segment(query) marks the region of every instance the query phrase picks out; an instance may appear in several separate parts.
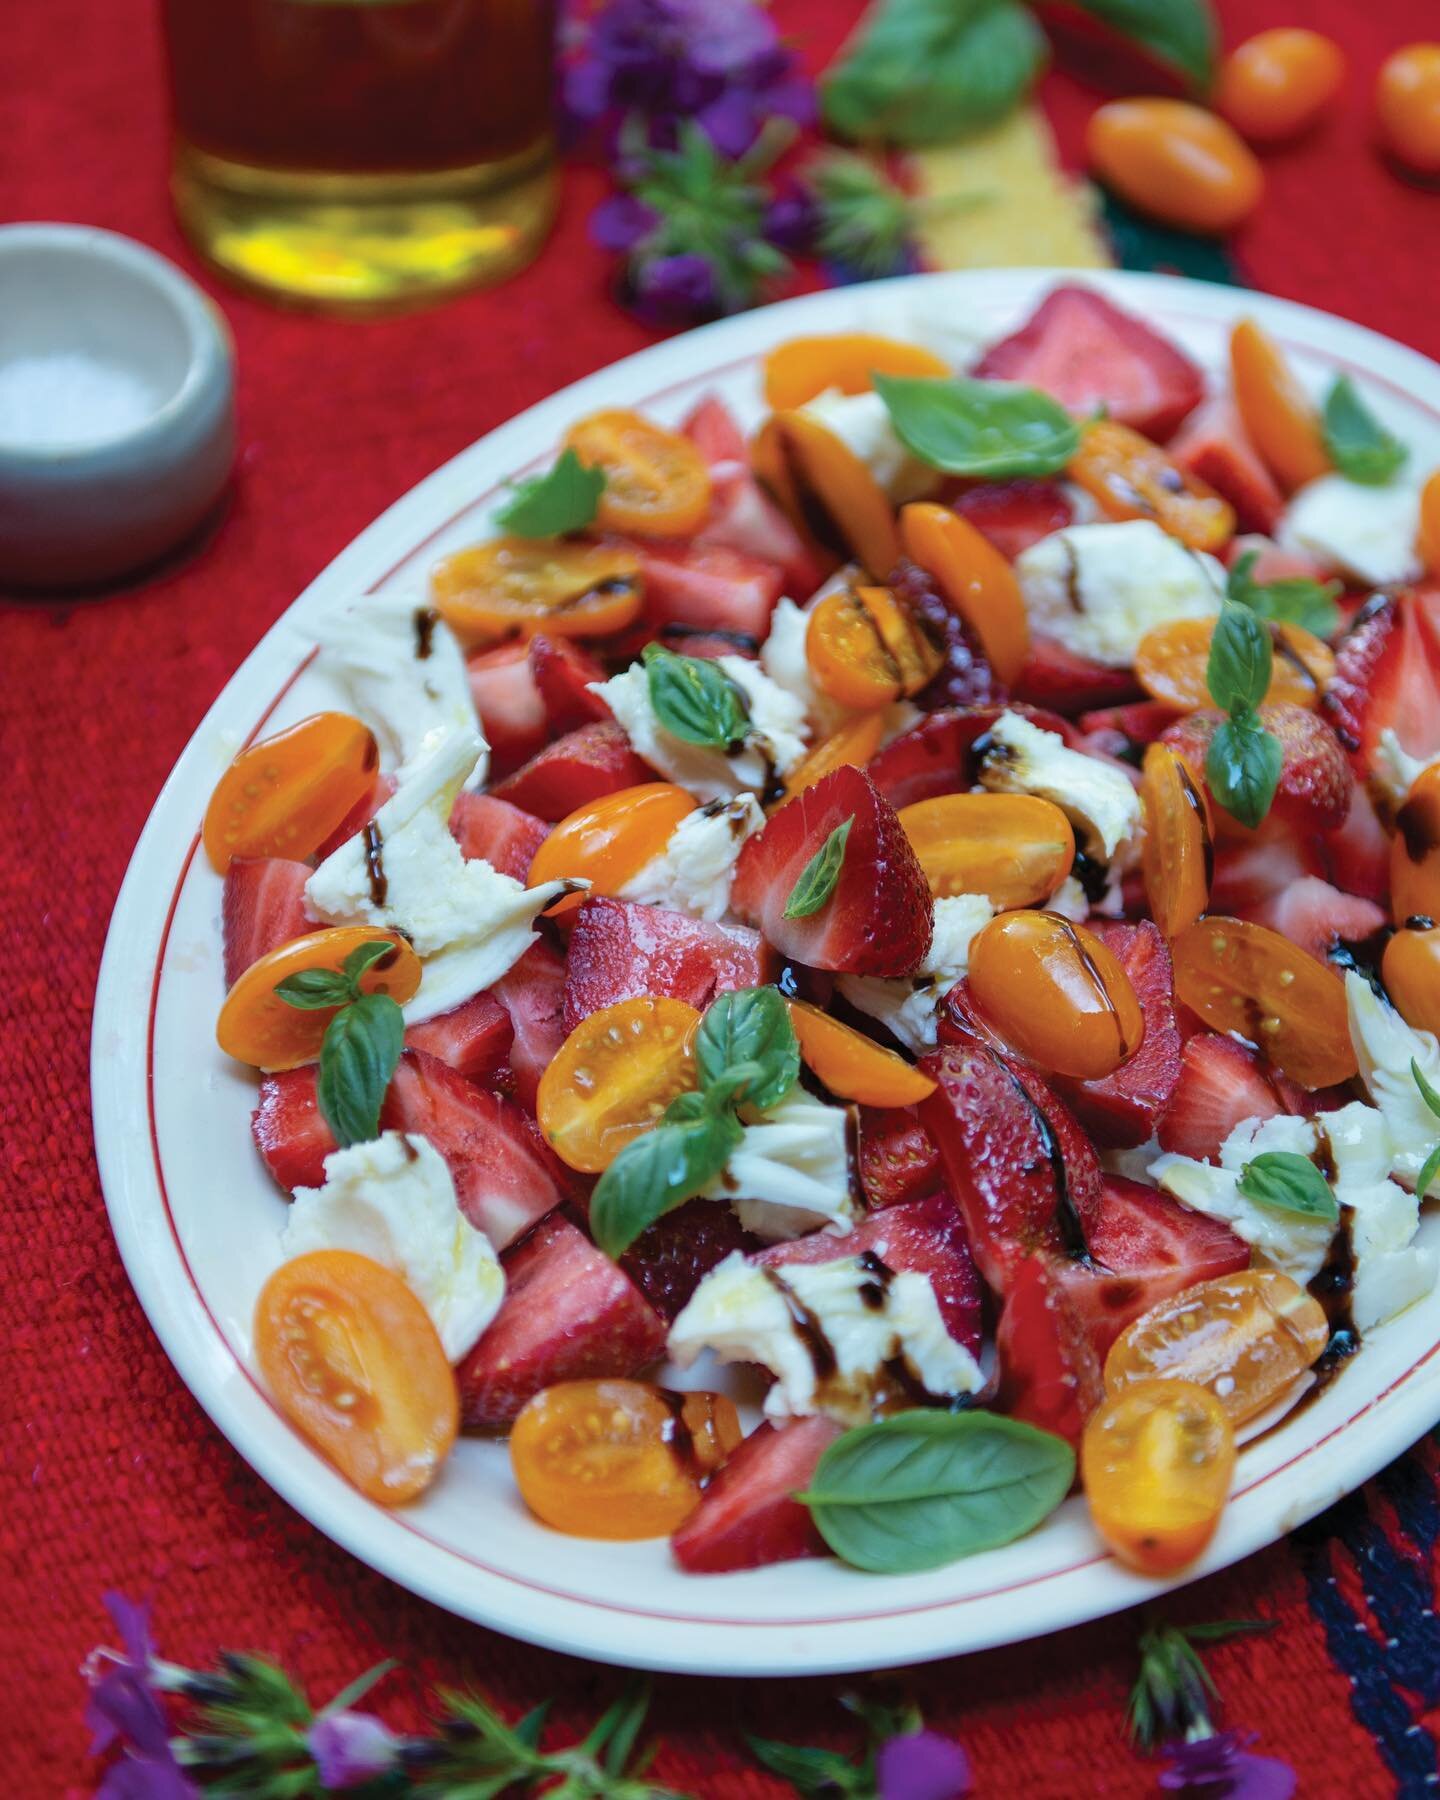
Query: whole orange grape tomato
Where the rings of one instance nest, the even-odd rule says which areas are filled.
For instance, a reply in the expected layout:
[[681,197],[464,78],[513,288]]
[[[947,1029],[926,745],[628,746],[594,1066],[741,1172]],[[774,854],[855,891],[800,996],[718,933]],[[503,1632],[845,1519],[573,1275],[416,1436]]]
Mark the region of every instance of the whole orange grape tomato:
[[1342,49],[1331,39],[1304,27],[1280,27],[1260,31],[1236,47],[1222,62],[1215,94],[1216,107],[1250,143],[1264,145],[1281,142],[1310,129],[1331,106],[1344,80],[1346,65]]
[[1229,124],[1204,108],[1176,99],[1145,98],[1114,101],[1100,107],[1091,117],[1085,142],[1091,170],[1126,202],[1163,223],[1200,234],[1219,235],[1235,230],[1254,210],[1263,194],[1264,178],[1254,154]]

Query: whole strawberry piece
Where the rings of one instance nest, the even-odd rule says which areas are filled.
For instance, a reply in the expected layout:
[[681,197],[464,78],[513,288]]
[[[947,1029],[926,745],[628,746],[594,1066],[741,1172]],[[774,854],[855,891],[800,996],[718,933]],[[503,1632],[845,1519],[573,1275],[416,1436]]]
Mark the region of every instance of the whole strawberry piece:
[[[1349,810],[1354,783],[1350,764],[1334,731],[1314,712],[1285,702],[1260,707],[1259,722],[1279,740],[1284,756],[1270,815],[1307,831],[1327,832],[1341,826]],[[1202,771],[1211,742],[1225,715],[1214,709],[1203,709],[1176,722],[1162,733],[1160,739],[1193,770]]]

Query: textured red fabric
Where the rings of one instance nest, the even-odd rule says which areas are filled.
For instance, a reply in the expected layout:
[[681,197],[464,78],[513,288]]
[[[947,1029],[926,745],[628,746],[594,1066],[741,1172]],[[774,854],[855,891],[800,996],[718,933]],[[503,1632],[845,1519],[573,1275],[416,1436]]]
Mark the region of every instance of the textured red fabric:
[[[232,499],[208,541],[132,591],[82,603],[0,605],[0,765],[4,770],[0,937],[9,951],[0,997],[0,1264],[7,1287],[0,1612],[7,1794],[30,1797],[90,1791],[77,1665],[105,1633],[101,1589],[155,1596],[161,1645],[175,1659],[201,1663],[226,1644],[277,1654],[322,1697],[385,1654],[412,1670],[381,1701],[395,1719],[417,1718],[418,1679],[477,1680],[513,1710],[555,1693],[559,1724],[578,1724],[614,1690],[610,1673],[502,1640],[409,1597],[318,1536],[251,1475],[189,1398],[141,1316],[112,1246],[90,1149],[87,1079],[89,1008],[108,915],[133,843],[167,770],[215,693],[270,621],[364,523],[440,461],[518,409],[650,339],[606,297],[604,259],[586,244],[583,221],[602,184],[572,171],[557,232],[537,265],[510,285],[410,319],[344,325],[273,310],[210,284],[237,335],[243,453]],[[1405,1755],[1433,1755],[1440,1662],[1432,1638],[1406,1636],[1431,1591],[1435,1502],[1433,1445],[1293,1545],[1275,1548],[1171,1603],[1180,1618],[1262,1614],[1279,1622],[1272,1636],[1219,1647],[1212,1659],[1231,1716],[1301,1771],[1304,1794],[1366,1796],[1397,1792]],[[1239,246],[1255,284],[1346,313],[1433,353],[1440,350],[1432,271],[1438,199],[1399,184],[1366,147],[1366,95],[1377,60],[1392,44],[1433,33],[1432,0],[1227,1],[1227,36],[1297,16],[1340,37],[1353,56],[1347,111],[1311,143],[1268,160],[1271,194]],[[148,0],[14,0],[0,49],[0,208],[6,218],[69,218],[131,233],[194,269],[164,202],[165,142],[155,12]],[[917,1673],[910,1685],[935,1722],[964,1736],[984,1793],[1064,1797],[1152,1792],[1155,1770],[1126,1751],[1120,1721],[1137,1621],[1127,1618]],[[720,1800],[785,1791],[746,1761],[738,1727],[809,1741],[845,1741],[835,1682],[745,1683],[660,1682],[658,1779]],[[777,10],[818,67],[856,15],[857,0],[777,0]],[[1093,93],[1056,74],[1044,94],[1072,155]],[[1415,1671],[1399,1694],[1362,1659],[1398,1635]]]

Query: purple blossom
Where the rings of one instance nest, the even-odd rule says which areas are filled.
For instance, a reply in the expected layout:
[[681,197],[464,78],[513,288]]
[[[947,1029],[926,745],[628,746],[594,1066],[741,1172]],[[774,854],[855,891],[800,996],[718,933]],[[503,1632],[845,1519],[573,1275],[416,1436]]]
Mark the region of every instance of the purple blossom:
[[718,310],[719,304],[712,267],[704,256],[688,253],[655,258],[643,264],[635,273],[633,303],[638,314],[655,323],[689,322]]
[[766,207],[763,226],[764,236],[782,250],[792,254],[802,254],[809,250],[816,230],[817,212],[812,196],[803,188],[791,187],[776,194]]
[[589,227],[591,238],[599,247],[616,252],[628,252],[636,247],[655,230],[660,221],[658,213],[629,194],[615,193],[597,205],[591,215]]
[[879,1800],[955,1800],[971,1792],[972,1778],[968,1757],[960,1744],[929,1729],[891,1738],[879,1748],[876,1759],[876,1778]]
[[1158,1778],[1159,1788],[1198,1800],[1287,1800],[1296,1790],[1296,1775],[1282,1760],[1250,1754],[1243,1746],[1254,1741],[1253,1734],[1220,1732],[1188,1742],[1168,1744],[1165,1749],[1168,1765]]
[[104,1596],[104,1603],[125,1647],[123,1653],[106,1648],[94,1650],[83,1668],[91,1691],[84,1718],[93,1732],[91,1754],[100,1755],[119,1744],[126,1756],[107,1771],[98,1794],[105,1800],[195,1800],[198,1791],[181,1770],[170,1746],[170,1726],[160,1697],[161,1667],[155,1659],[149,1633],[148,1608],[112,1591]]
[[374,1716],[347,1710],[320,1713],[307,1733],[307,1745],[315,1761],[323,1788],[337,1791],[361,1785],[394,1769],[401,1740]]

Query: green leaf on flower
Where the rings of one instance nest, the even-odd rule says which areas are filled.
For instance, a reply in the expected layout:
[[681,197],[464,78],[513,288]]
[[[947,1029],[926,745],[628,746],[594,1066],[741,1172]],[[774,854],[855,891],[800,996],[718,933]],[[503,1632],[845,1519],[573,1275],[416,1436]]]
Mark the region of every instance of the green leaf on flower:
[[782,1741],[761,1738],[747,1733],[745,1740],[751,1752],[762,1765],[791,1785],[804,1800],[875,1800],[874,1774],[868,1758],[858,1765],[840,1752],[818,1747],[794,1745]]
[[822,846],[806,864],[793,886],[782,915],[787,920],[812,917],[829,901],[838,883],[843,868],[846,846],[855,819],[853,814],[828,834]]
[[380,1111],[403,1046],[404,1020],[400,1006],[386,994],[364,994],[337,1013],[326,1030],[320,1054],[317,1097],[320,1110],[341,1148],[377,1137]]
[[745,695],[715,659],[682,656],[651,642],[641,654],[647,673],[649,702],[661,726],[673,736],[692,744],[733,753],[743,745],[751,724]]
[[1337,580],[1323,583],[1304,577],[1286,577],[1263,583],[1254,582],[1252,571],[1258,560],[1258,551],[1248,551],[1235,561],[1227,579],[1227,597],[1235,603],[1247,606],[1263,619],[1278,623],[1294,624],[1322,638],[1329,637],[1338,627],[1341,615],[1335,601],[1343,587]]
[[1310,1159],[1295,1152],[1264,1152],[1244,1164],[1237,1185],[1239,1194],[1270,1208],[1332,1223],[1339,1220],[1339,1206],[1330,1184]]
[[1321,415],[1325,445],[1336,468],[1350,480],[1367,485],[1382,485],[1389,481],[1408,459],[1408,449],[1370,413],[1349,375],[1337,376],[1326,397]]
[[1180,76],[1188,87],[1199,93],[1208,92],[1215,75],[1219,38],[1217,24],[1209,0],[1074,0],[1074,4]]
[[963,378],[893,376],[876,373],[872,383],[884,402],[897,435],[913,455],[928,466],[953,475],[990,479],[1055,474],[1066,466],[1080,445],[1079,427],[1056,401],[1035,389],[1010,383]]
[[1253,830],[1263,822],[1271,806],[1283,766],[1283,749],[1278,739],[1258,723],[1254,715],[1245,714],[1219,724],[1208,748],[1205,766],[1206,783],[1214,800],[1241,824]]
[[583,463],[574,449],[567,447],[547,472],[515,484],[510,499],[497,511],[496,520],[505,530],[522,537],[536,539],[559,536],[581,530],[594,522],[606,479],[603,469]]
[[767,986],[720,994],[707,1010],[696,1036],[694,1050],[701,1082],[709,1096],[764,1110],[781,1101],[798,1080],[800,1056],[786,1003],[775,986]]
[[917,218],[924,202],[917,202],[889,179],[883,169],[863,155],[832,150],[808,165],[804,175],[818,214],[814,243],[818,256],[862,278],[871,280],[904,271],[913,253]]
[[742,1129],[728,1105],[711,1105],[703,1095],[686,1094],[673,1102],[661,1124],[631,1141],[601,1175],[591,1198],[590,1226],[597,1245],[606,1255],[617,1259],[649,1226],[699,1192],[722,1168],[742,1136]]

